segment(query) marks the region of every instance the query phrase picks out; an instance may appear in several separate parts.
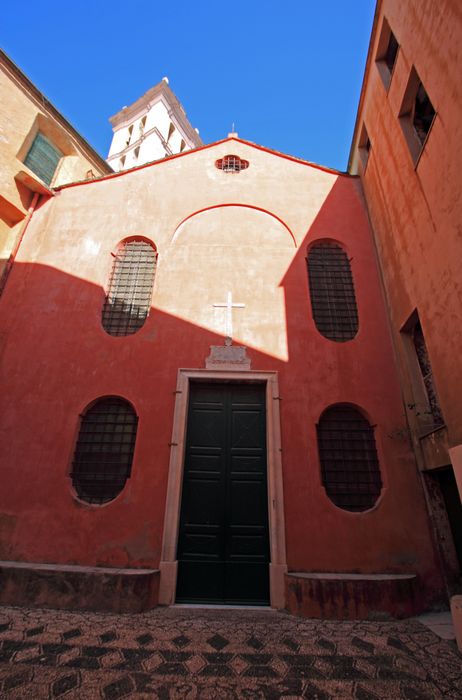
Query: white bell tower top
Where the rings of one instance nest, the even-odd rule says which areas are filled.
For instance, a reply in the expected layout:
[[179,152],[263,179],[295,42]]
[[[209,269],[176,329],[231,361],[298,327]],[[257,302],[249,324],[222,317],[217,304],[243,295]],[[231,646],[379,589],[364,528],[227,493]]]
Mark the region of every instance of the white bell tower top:
[[168,85],[168,78],[164,77],[161,82],[149,90],[139,99],[110,118],[114,133],[107,160],[115,172],[125,170],[136,166],[203,145],[198,130],[192,127],[182,106]]

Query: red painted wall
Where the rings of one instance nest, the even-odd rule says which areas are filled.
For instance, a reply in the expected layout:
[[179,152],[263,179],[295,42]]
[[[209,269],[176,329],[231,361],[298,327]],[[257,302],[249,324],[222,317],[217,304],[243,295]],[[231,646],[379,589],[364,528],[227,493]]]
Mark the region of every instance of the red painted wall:
[[[225,144],[114,178],[62,190],[34,214],[0,304],[0,326],[3,336],[2,372],[2,488],[0,498],[0,558],[26,561],[143,567],[157,567],[160,557],[177,369],[203,367],[211,344],[222,344],[224,338],[202,321],[204,289],[219,293],[222,275],[236,271],[236,300],[248,305],[237,323],[236,342],[247,345],[253,370],[274,370],[279,373],[288,568],[293,571],[418,572],[429,601],[442,588],[430,537],[424,501],[408,437],[372,240],[359,180],[294,162],[235,141],[229,149],[250,161],[250,168],[236,176],[216,171],[213,162],[227,153]],[[81,413],[92,400],[103,395],[119,395],[131,401],[140,417],[132,473],[120,497],[105,506],[88,506],[76,500],[68,477]],[[330,502],[322,486],[316,440],[316,421],[328,405],[345,401],[361,408],[374,426],[383,482],[382,497],[371,511],[356,514],[340,510]],[[160,253],[151,313],[143,329],[128,338],[109,337],[100,326],[101,307],[113,250],[121,239],[136,233],[154,241]],[[305,254],[311,241],[327,238],[340,242],[350,256],[361,326],[355,340],[339,344],[325,339],[317,332],[311,315]],[[188,228],[175,244],[171,240],[179,223],[202,208],[237,201],[269,211],[274,217],[228,206],[216,215],[207,244],[187,247]],[[298,248],[283,227],[274,231],[274,243],[253,246],[252,237],[261,223],[269,232],[276,216],[292,230]],[[221,222],[232,230],[236,219],[236,240],[220,240]],[[168,312],[177,297],[177,313]],[[278,305],[283,297],[283,315]]]
[[[461,186],[462,140],[462,93],[459,77],[462,71],[462,22],[460,1],[456,0],[382,0],[378,5],[375,34],[371,43],[370,54],[358,117],[358,134],[365,123],[371,144],[367,168],[359,168],[380,255],[396,346],[401,363],[407,401],[411,406],[415,401],[409,386],[409,368],[400,331],[415,309],[418,311],[432,366],[434,380],[447,430],[449,448],[462,443],[462,366],[460,360],[460,348],[462,344],[462,302],[460,262],[462,258],[461,220],[462,214]],[[417,163],[413,162],[399,119],[406,87],[414,67],[437,113]],[[388,88],[383,84],[376,61],[384,19],[388,23],[400,46]],[[416,417],[410,412],[409,419],[419,434]]]

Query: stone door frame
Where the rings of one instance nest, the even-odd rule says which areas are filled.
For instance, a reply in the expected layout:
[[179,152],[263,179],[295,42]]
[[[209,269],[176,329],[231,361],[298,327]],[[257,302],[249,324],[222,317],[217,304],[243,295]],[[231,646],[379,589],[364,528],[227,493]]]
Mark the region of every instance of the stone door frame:
[[250,382],[265,384],[268,494],[268,504],[270,555],[269,573],[270,589],[270,603],[272,608],[285,608],[285,592],[284,575],[287,571],[285,539],[285,529],[281,448],[278,372],[195,369],[179,369],[176,390],[176,397],[171,444],[169,469],[160,570],[159,604],[170,605],[175,602],[178,563],[177,558],[177,547],[179,528],[189,397],[190,382],[219,383],[233,382],[241,384]]

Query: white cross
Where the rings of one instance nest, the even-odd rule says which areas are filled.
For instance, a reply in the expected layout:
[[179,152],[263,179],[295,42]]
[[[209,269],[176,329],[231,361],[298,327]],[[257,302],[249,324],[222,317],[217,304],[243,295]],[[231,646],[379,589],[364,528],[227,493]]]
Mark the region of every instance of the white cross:
[[212,306],[226,309],[226,333],[227,339],[232,340],[233,333],[232,316],[232,308],[244,308],[245,304],[232,302],[232,293],[230,290],[227,294],[227,303],[214,303]]

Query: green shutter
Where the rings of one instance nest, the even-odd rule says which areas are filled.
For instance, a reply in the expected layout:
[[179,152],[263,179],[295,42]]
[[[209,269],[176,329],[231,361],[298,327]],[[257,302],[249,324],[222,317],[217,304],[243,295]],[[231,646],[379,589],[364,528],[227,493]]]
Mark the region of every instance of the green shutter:
[[36,136],[25,158],[24,163],[30,169],[48,185],[50,184],[60,159],[63,155],[48,139],[39,132]]

